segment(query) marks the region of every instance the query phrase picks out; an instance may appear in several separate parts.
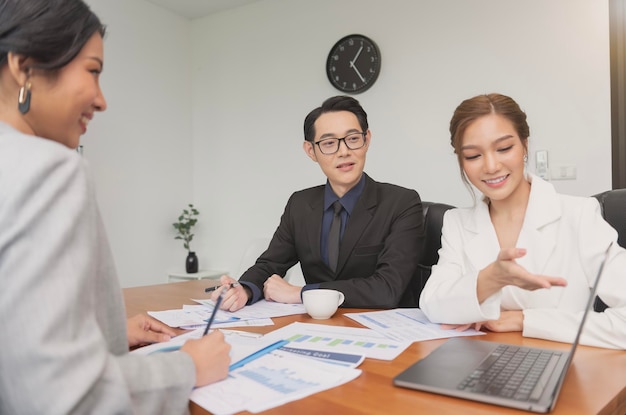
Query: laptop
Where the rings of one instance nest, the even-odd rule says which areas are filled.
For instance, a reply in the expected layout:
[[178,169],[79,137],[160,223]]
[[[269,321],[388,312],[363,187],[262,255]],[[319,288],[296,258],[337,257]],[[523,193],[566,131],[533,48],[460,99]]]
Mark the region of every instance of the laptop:
[[528,347],[470,339],[463,337],[449,339],[426,357],[412,365],[393,379],[393,383],[397,386],[529,411],[543,413],[551,411],[555,404],[579,341],[586,318],[593,302],[600,277],[608,256],[609,247],[606,251],[593,286],[574,341],[569,351]]

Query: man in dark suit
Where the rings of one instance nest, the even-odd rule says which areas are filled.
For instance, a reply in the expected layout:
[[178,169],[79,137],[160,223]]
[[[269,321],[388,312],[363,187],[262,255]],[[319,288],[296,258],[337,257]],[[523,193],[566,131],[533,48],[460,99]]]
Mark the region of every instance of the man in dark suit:
[[[326,184],[296,192],[290,197],[278,227],[267,249],[239,279],[239,284],[229,276],[221,276],[222,287],[211,294],[216,298],[221,290],[227,290],[221,308],[234,311],[262,299],[285,303],[300,303],[302,290],[325,288],[341,291],[345,296],[344,307],[373,308],[416,307],[421,289],[417,272],[417,266],[422,250],[424,231],[423,215],[420,197],[416,191],[389,184],[376,182],[363,172],[371,137],[366,113],[355,98],[345,96],[328,98],[320,107],[308,113],[304,123],[304,152],[319,165],[327,178]],[[293,285],[282,279],[287,270],[300,261],[306,285],[302,287]]]

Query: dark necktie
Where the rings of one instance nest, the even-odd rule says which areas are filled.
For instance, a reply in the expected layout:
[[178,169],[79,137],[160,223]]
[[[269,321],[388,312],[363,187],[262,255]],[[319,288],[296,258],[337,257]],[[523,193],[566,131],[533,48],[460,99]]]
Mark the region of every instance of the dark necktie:
[[341,224],[341,211],[343,207],[339,201],[335,201],[333,205],[334,213],[329,232],[328,237],[328,261],[330,268],[334,271],[336,271],[339,253],[340,234]]

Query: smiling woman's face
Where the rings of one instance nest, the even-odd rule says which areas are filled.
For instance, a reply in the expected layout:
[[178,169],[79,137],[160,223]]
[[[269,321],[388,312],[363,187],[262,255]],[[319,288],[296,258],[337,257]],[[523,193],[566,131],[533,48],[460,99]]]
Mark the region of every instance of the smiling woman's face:
[[95,33],[87,42],[76,57],[69,63],[52,76],[40,71],[35,71],[30,78],[32,94],[30,111],[24,115],[24,119],[34,135],[56,141],[70,148],[76,148],[79,144],[79,137],[86,132],[88,124],[96,111],[105,111],[106,103],[99,84],[99,77],[103,67],[103,39],[99,33]]
[[467,127],[462,138],[461,153],[462,167],[469,181],[488,198],[492,201],[505,201],[521,189],[521,184],[526,181],[524,174],[524,156],[526,152],[526,148],[511,122],[506,118],[497,114],[491,114],[478,118]]

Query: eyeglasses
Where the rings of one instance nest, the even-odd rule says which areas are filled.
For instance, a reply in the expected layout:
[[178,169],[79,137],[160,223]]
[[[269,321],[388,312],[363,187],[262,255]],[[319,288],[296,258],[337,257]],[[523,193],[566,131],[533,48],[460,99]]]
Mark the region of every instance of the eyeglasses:
[[341,140],[343,141],[348,149],[355,150],[364,147],[366,143],[366,138],[365,140],[366,132],[355,132],[357,133],[352,133],[342,138],[329,138],[314,142],[318,147],[321,153],[327,155],[336,153],[339,149]]

